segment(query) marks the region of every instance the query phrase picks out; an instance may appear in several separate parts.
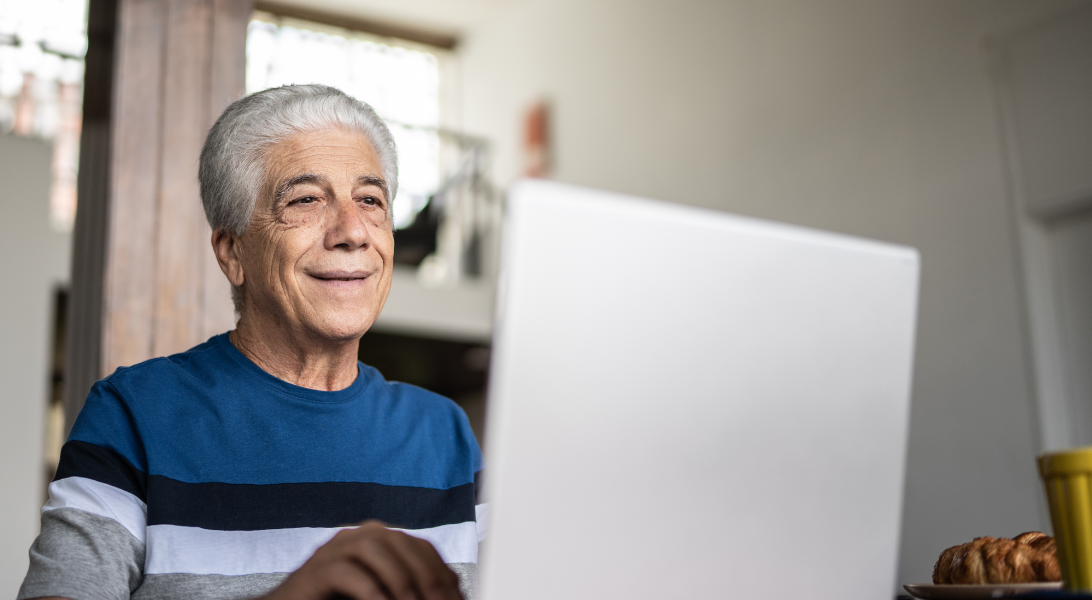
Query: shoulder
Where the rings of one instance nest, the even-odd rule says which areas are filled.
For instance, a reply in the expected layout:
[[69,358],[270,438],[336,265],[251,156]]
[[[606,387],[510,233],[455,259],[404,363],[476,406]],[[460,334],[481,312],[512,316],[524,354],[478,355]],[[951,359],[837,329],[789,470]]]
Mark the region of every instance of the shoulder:
[[366,391],[375,396],[385,397],[394,405],[400,409],[435,417],[459,419],[465,419],[465,415],[461,408],[452,400],[442,395],[411,384],[395,381],[387,381],[378,370],[363,363],[359,363],[361,374],[369,383]]
[[140,447],[139,421],[144,408],[155,405],[202,384],[200,380],[209,381],[198,372],[218,363],[219,370],[225,368],[224,361],[219,361],[210,356],[216,346],[216,337],[185,352],[165,357],[154,358],[131,366],[118,368],[112,374],[93,385],[73,426],[69,439],[87,442],[118,451],[135,464],[143,462],[143,453]]
[[153,358],[130,366],[119,367],[110,375],[98,383],[121,390],[146,384],[162,387],[168,380],[182,378],[191,378],[201,371],[210,368],[223,369],[229,362],[217,356],[219,349],[219,338],[227,334],[222,334],[184,352],[162,357]]
[[460,425],[464,423],[469,427],[465,413],[460,406],[447,397],[411,384],[387,380],[374,368],[360,363],[361,375],[368,379],[367,393],[378,398],[384,398],[393,412],[410,414],[416,419],[434,419]]
[[480,467],[481,460],[480,451],[467,417],[462,408],[449,398],[411,384],[387,381],[373,368],[361,363],[362,374],[370,379],[367,393],[384,404],[388,415],[394,422],[395,430],[412,431],[420,434],[419,439],[427,440],[429,444],[442,444],[450,449],[453,445],[476,469]]
[[241,376],[242,368],[223,347],[223,334],[181,353],[150,359],[134,365],[116,369],[112,374],[95,384],[87,398],[87,406],[103,398],[121,403],[137,420],[169,421],[179,416],[178,412],[194,408],[193,403],[206,404],[212,399],[233,396],[252,382]]

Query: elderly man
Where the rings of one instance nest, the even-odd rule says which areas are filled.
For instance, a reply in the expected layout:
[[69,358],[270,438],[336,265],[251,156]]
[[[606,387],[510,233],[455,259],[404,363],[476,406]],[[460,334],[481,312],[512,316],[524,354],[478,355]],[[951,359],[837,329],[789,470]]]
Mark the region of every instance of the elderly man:
[[251,598],[315,600],[331,597],[411,599],[454,598],[471,593],[477,555],[475,479],[481,467],[480,453],[463,412],[451,401],[413,386],[385,381],[379,373],[357,361],[358,343],[379,315],[390,289],[394,241],[390,205],[398,183],[395,149],[389,130],[368,106],[326,86],[288,86],[254,94],[232,104],[210,131],[201,158],[199,176],[216,259],[232,286],[239,317],[236,329],[180,354],[122,368],[93,387],[68,439],[42,515],[42,532],[30,550],[31,564],[18,598]]

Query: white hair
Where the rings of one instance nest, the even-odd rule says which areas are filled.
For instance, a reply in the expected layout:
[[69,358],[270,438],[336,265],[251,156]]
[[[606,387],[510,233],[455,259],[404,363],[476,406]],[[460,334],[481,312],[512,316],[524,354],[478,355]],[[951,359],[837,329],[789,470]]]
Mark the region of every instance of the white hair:
[[209,131],[200,157],[199,172],[200,191],[205,213],[211,227],[242,235],[250,221],[256,201],[266,183],[268,155],[272,147],[297,134],[332,128],[363,134],[371,144],[378,156],[387,188],[389,204],[397,192],[397,155],[394,141],[390,131],[370,106],[332,87],[323,85],[288,85],[251,94],[231,104]]

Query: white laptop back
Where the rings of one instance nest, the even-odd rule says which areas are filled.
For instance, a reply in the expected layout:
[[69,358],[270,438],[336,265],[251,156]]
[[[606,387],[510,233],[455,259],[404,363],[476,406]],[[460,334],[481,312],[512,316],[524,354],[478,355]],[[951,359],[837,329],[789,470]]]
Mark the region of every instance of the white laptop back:
[[895,586],[919,271],[919,257],[914,249],[699,209],[540,181],[525,181],[510,191],[502,253],[502,276],[488,406],[486,490],[492,512],[482,563],[482,600],[645,598],[827,598],[844,600],[892,597]]

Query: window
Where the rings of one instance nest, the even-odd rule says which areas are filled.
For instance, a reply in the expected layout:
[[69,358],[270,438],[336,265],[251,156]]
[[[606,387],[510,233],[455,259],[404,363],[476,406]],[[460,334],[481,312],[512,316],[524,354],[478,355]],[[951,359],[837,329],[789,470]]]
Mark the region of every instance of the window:
[[247,94],[285,84],[321,83],[333,86],[371,105],[390,127],[399,151],[399,191],[393,209],[396,230],[408,227],[440,185],[441,62],[448,58],[443,50],[340,28],[257,11],[248,29],[246,82]]
[[50,204],[51,224],[59,231],[70,231],[74,222],[76,207],[76,175],[78,160],[84,62],[87,44],[86,31],[87,0],[0,0],[0,132],[49,140],[54,144]]

